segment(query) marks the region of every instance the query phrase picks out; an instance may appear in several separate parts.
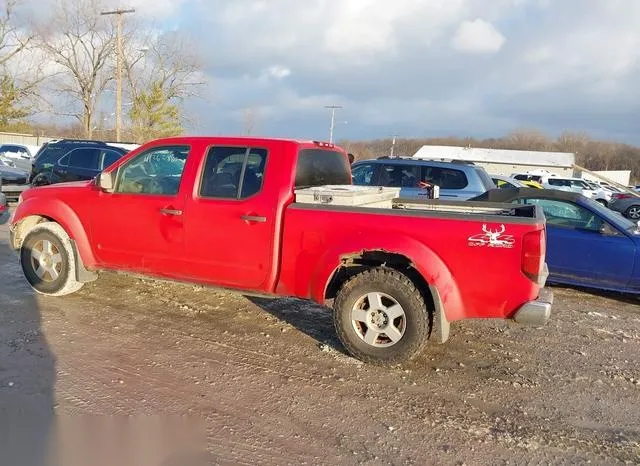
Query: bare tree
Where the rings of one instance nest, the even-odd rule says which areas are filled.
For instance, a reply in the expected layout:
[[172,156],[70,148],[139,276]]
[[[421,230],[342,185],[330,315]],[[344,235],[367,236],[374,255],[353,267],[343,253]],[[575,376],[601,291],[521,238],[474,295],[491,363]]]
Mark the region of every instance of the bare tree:
[[[137,31],[131,31],[126,34],[125,73],[128,82],[132,106],[129,114],[133,128],[145,127],[145,123],[137,120],[146,114],[145,119],[152,118],[163,121],[162,126],[179,128],[186,119],[182,110],[185,100],[199,96],[204,82],[199,56],[194,52],[195,48],[177,33],[169,33],[157,36],[150,29],[138,28]],[[150,95],[165,100],[155,104],[152,108],[157,109],[158,115],[149,115],[149,108],[142,112],[140,107],[148,107],[147,103]],[[168,122],[168,118],[178,119]],[[172,111],[165,111],[170,107]]]
[[34,34],[18,27],[15,21],[15,13],[16,7],[20,4],[19,0],[4,0],[4,7],[0,14],[0,67],[4,67],[14,58],[22,52],[27,49],[34,39]]
[[252,135],[255,128],[257,122],[258,116],[256,109],[249,107],[244,110],[242,116],[243,122],[243,126],[244,134],[248,136]]
[[25,119],[34,113],[34,104],[39,96],[39,87],[44,77],[41,65],[35,61],[35,34],[25,25],[21,26],[16,11],[21,4],[22,0],[4,0],[4,5],[0,12],[0,123],[3,129],[17,129],[27,126]]
[[97,102],[108,84],[113,78],[110,65],[114,55],[115,33],[112,23],[100,14],[102,4],[100,0],[58,0],[52,11],[52,17],[48,22],[48,27],[42,25],[39,29],[40,45],[50,59],[58,66],[59,72],[56,78],[55,89],[67,99],[68,108],[55,113],[75,117],[81,123],[85,137],[91,137],[93,130],[93,119]]

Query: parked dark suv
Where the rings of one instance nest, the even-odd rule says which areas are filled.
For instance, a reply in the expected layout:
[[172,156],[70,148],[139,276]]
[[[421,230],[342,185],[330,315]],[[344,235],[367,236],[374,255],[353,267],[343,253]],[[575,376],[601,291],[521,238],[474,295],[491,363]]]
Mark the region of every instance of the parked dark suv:
[[38,186],[73,181],[89,180],[93,178],[128,152],[123,148],[112,146],[100,141],[86,140],[75,140],[65,139],[45,143],[34,157],[31,173],[29,180],[33,186]]

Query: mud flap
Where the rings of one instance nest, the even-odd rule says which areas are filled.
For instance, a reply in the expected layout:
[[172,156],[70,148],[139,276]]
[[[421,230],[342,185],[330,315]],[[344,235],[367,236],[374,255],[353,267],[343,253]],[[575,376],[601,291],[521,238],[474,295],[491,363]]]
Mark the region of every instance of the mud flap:
[[75,241],[72,239],[70,240],[75,261],[76,267],[75,276],[76,274],[76,280],[81,283],[87,283],[92,282],[97,280],[98,274],[92,271],[87,270],[84,265],[82,260],[79,255]]
[[446,317],[440,295],[438,291],[434,286],[430,286],[430,290],[434,301],[434,310],[431,334],[431,338],[438,344],[445,344],[449,338],[450,332],[450,324]]

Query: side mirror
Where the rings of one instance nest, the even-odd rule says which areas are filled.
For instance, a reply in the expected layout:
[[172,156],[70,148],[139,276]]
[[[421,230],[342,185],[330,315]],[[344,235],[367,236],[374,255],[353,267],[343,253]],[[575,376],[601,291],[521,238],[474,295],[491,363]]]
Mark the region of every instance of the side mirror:
[[115,174],[112,172],[101,172],[98,178],[98,186],[104,191],[109,192],[113,192],[115,187]]

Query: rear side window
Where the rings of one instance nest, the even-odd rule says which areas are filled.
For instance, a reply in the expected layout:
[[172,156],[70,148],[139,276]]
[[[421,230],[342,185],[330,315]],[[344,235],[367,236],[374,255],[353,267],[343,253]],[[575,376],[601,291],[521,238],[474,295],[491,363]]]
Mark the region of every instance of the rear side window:
[[202,197],[234,199],[245,199],[258,193],[262,188],[267,155],[267,150],[259,148],[237,147],[212,147],[208,152],[202,177],[199,194]]
[[463,171],[449,168],[422,166],[422,181],[439,186],[442,189],[460,190],[466,188],[468,185],[468,179]]
[[475,167],[474,169],[486,190],[495,189],[496,185],[489,175],[486,171],[486,170],[481,167]]
[[319,149],[301,149],[298,155],[296,171],[295,188],[301,188],[328,185],[352,185],[350,171],[350,167],[347,158],[341,152]]
[[66,153],[68,152],[68,148],[61,147],[57,147],[54,145],[49,145],[37,156],[36,160],[38,164],[53,164]]
[[73,150],[68,156],[68,166],[70,167],[83,169],[98,170],[100,165],[100,156],[101,152],[99,149],[87,148]]

